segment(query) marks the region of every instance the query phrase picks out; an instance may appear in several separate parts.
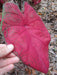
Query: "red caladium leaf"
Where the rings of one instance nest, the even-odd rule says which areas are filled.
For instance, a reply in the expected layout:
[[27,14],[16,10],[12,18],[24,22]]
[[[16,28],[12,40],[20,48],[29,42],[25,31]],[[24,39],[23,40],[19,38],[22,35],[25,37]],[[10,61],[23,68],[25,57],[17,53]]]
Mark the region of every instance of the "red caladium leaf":
[[33,1],[35,5],[41,2],[41,0],[33,0]]
[[4,9],[3,13],[4,11],[4,16],[3,21],[2,30],[4,34],[5,39],[7,43],[7,44],[11,44],[11,42],[14,46],[15,47],[14,50],[15,51],[18,53],[19,57],[23,62],[25,64],[29,66],[34,68],[35,69],[44,73],[47,73],[48,72],[49,64],[48,51],[48,47],[50,40],[50,33],[49,35],[48,31],[45,26],[42,20],[41,19],[32,7],[26,2],[24,4],[24,11],[23,13],[21,12],[16,4],[9,2],[7,3],[4,4]]
[[0,21],[1,23],[2,16],[1,14],[0,17]]
[[1,23],[1,19],[0,17],[0,21]]
[[1,2],[2,4],[6,1],[4,0],[0,0],[0,4]]

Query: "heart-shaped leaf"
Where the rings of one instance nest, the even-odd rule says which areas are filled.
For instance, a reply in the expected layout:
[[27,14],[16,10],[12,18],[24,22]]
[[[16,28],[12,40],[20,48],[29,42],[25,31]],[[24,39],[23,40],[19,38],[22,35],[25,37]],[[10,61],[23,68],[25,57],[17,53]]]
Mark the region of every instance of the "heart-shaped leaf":
[[7,43],[7,44],[11,44],[11,43],[15,46],[14,51],[16,51],[19,57],[23,62],[25,64],[29,66],[34,68],[35,69],[40,71],[46,73],[48,72],[49,64],[48,51],[48,47],[50,40],[50,33],[49,35],[48,31],[45,26],[42,20],[41,19],[32,7],[26,2],[24,4],[24,12],[22,13],[19,9],[17,5],[14,3],[8,2],[4,4],[4,9],[3,13],[4,11],[4,16],[3,21],[2,30],[4,34],[5,39]]

